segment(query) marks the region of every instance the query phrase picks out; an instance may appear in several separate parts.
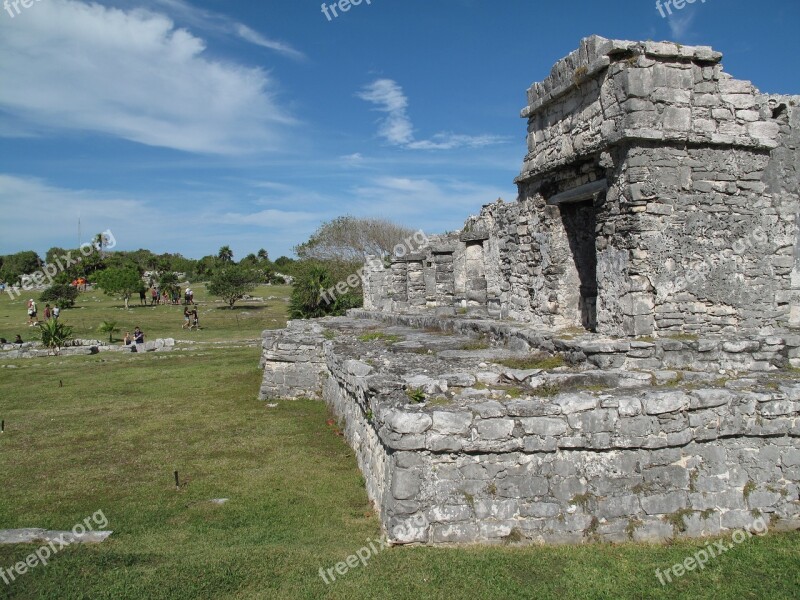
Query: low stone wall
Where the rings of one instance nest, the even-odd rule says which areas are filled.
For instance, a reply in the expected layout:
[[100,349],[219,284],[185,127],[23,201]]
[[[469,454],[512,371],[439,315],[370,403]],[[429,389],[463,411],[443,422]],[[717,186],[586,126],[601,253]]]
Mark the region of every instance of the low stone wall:
[[[89,355],[101,352],[132,352],[132,346],[119,345],[109,345],[97,340],[73,340],[69,345],[59,349],[59,356]],[[0,345],[0,359],[32,358],[52,356],[54,354],[38,342],[26,342],[22,344],[8,344]],[[173,350],[176,341],[170,338],[147,341],[141,345],[144,352],[160,352]]]
[[286,330],[264,332],[264,397],[323,397],[338,418],[365,478],[367,491],[392,543],[497,543],[505,541],[536,543],[578,543],[586,541],[660,540],[681,536],[707,536],[750,526],[761,516],[773,528],[800,527],[798,484],[800,477],[800,384],[788,373],[760,374],[689,386],[650,386],[648,378],[630,379],[622,388],[558,391],[543,395],[528,383],[547,373],[515,371],[492,361],[495,350],[464,351],[469,338],[398,327],[380,329],[380,321],[337,317],[313,322],[291,322]]

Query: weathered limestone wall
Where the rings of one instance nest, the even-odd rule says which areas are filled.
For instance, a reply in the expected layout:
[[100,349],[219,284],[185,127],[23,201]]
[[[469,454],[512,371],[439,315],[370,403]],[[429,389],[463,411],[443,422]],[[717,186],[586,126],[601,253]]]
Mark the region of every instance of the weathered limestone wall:
[[283,398],[320,397],[322,389],[322,375],[327,369],[324,360],[323,347],[321,343],[323,328],[312,321],[290,321],[285,330],[265,330],[262,334],[262,355],[259,367],[266,369],[260,390],[260,398]]
[[[578,327],[614,336],[757,332],[800,325],[800,103],[800,96],[762,95],[750,82],[737,80],[722,71],[721,54],[707,47],[613,40],[593,36],[582,41],[579,49],[557,63],[548,77],[528,90],[528,102],[521,115],[528,120],[528,150],[517,182],[519,193],[516,203],[494,202],[467,220],[462,233],[421,248],[427,286],[426,305],[430,308],[462,308],[557,329]],[[408,309],[397,294],[386,310]],[[452,258],[438,250],[436,245],[447,245]]]
[[[461,351],[457,360],[446,359],[447,347],[460,348],[465,338],[453,338],[450,345],[438,335],[392,329],[397,335],[415,335],[421,344],[427,335],[445,351],[424,356],[398,348],[387,354],[385,345],[357,341],[361,332],[374,329],[376,321],[333,318],[314,323],[292,322],[286,330],[265,337],[263,397],[270,397],[271,390],[281,389],[284,397],[323,397],[339,420],[365,477],[367,490],[392,543],[450,543],[499,542],[509,539],[528,542],[575,543],[586,541],[660,540],[680,536],[708,536],[750,526],[760,516],[776,528],[800,526],[798,487],[800,473],[800,384],[778,377],[767,388],[751,378],[732,380],[722,388],[699,383],[692,389],[617,386],[604,392],[564,391],[546,398],[527,395],[497,399],[476,381],[494,385],[506,376],[526,376],[518,371],[504,376],[500,366],[486,366],[484,354],[471,360]],[[423,389],[428,400],[452,387],[448,402],[410,402],[405,389]],[[288,355],[303,359],[286,363]],[[293,392],[290,381],[299,381]]]

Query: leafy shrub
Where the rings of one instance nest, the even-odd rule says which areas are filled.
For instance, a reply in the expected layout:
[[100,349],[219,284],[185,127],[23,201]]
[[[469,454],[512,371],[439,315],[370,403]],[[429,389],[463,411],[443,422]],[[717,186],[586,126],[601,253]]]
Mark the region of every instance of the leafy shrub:
[[72,328],[55,319],[50,319],[39,324],[42,342],[47,348],[55,354],[59,353],[61,347],[71,340],[73,332]]
[[63,309],[73,307],[79,294],[78,289],[68,284],[54,284],[43,291],[40,297],[40,302],[50,303]]
[[363,299],[359,289],[349,289],[343,295],[335,294],[331,298],[327,293],[337,282],[346,280],[348,274],[352,274],[355,270],[348,271],[335,265],[325,264],[318,262],[308,261],[299,268],[295,278],[289,305],[289,314],[292,319],[305,318],[303,319],[318,318],[331,315],[343,315],[348,309],[362,306]]

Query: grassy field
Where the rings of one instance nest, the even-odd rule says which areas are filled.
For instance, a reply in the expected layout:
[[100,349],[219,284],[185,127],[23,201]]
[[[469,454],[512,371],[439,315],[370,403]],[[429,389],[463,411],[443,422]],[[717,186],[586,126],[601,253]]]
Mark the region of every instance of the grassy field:
[[[68,530],[100,509],[115,532],[104,544],[68,547],[8,585],[0,581],[0,598],[51,599],[174,599],[327,598],[346,599],[491,598],[548,599],[797,598],[800,585],[800,533],[774,534],[745,541],[697,570],[662,588],[653,572],[680,562],[704,545],[701,541],[658,546],[619,546],[451,548],[401,547],[384,550],[328,586],[319,578],[319,568],[330,568],[380,536],[379,523],[370,506],[351,450],[331,425],[323,402],[280,402],[273,408],[256,398],[261,377],[256,346],[225,348],[199,342],[187,350],[168,353],[120,354],[0,361],[17,368],[0,368],[0,419],[5,419],[6,431],[0,438],[0,528],[37,527]],[[108,315],[120,315],[155,337],[189,338],[169,307],[137,308],[126,314],[105,298],[95,303],[90,294],[62,318],[87,335]],[[208,330],[190,333],[201,342],[254,340],[265,325],[280,326],[285,322],[285,302],[271,301],[261,310],[222,311],[208,304]],[[0,546],[0,570],[26,558],[37,545]],[[25,311],[0,300],[0,318],[21,322]],[[176,490],[172,475],[178,469],[182,488]],[[226,505],[211,504],[213,498],[228,498]],[[255,295],[277,295],[275,287]]]
[[[99,333],[98,328],[103,321],[116,321],[121,330],[113,335],[119,342],[126,331],[132,331],[137,324],[145,332],[147,341],[158,338],[171,338],[200,341],[222,341],[248,338],[258,338],[263,329],[282,327],[286,319],[286,304],[291,290],[290,286],[261,286],[252,293],[253,298],[263,298],[265,301],[241,300],[231,309],[219,299],[208,295],[203,284],[193,286],[201,329],[197,331],[182,330],[183,320],[183,306],[166,305],[140,306],[138,296],[131,299],[127,311],[122,300],[110,297],[98,290],[81,293],[74,308],[63,310],[59,320],[73,327],[75,337],[108,340],[108,334]],[[43,318],[44,304],[38,301],[38,293],[27,293],[12,301],[8,293],[0,293],[0,336],[12,341],[17,333],[26,341],[36,340],[36,330],[27,326],[26,303],[29,297],[36,300],[39,311],[39,318]]]

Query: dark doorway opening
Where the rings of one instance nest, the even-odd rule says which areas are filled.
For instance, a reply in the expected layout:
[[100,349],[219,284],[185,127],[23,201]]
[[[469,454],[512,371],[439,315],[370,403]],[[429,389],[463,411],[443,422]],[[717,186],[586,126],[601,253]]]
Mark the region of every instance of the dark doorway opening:
[[597,313],[596,309],[598,288],[597,279],[596,231],[597,215],[593,200],[579,202],[563,203],[559,205],[562,222],[566,233],[579,280],[579,306],[581,325],[589,331],[595,331],[597,323]]

